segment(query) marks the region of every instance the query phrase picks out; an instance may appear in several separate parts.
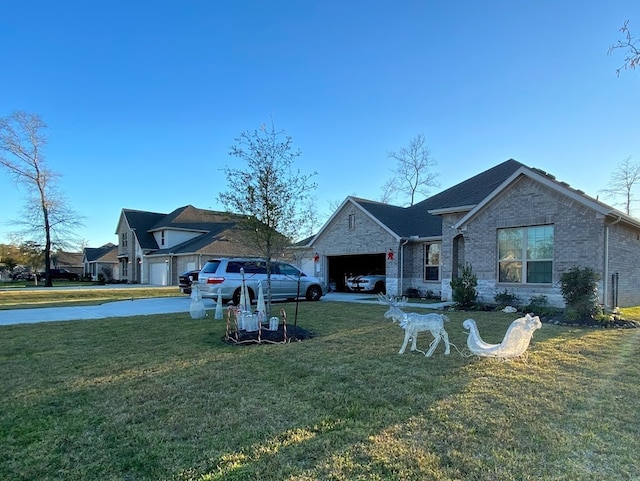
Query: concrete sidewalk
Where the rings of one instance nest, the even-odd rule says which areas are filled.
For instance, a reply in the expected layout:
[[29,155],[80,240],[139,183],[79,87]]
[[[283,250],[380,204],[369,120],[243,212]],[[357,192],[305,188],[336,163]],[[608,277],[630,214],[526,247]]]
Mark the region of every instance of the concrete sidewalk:
[[[169,297],[129,300],[110,302],[101,305],[87,306],[57,307],[24,309],[6,310],[0,310],[0,325],[75,320],[92,320],[113,317],[121,317],[156,314],[189,312],[191,300],[187,295],[179,297]],[[214,305],[205,301],[206,309],[213,309]]]
[[[99,305],[89,306],[56,307],[7,310],[0,310],[0,325],[5,325],[73,320],[90,320],[119,317],[173,313],[189,313],[191,302],[190,296],[186,296],[127,300],[111,302]],[[331,292],[322,298],[320,302],[351,302],[371,304],[379,304],[374,294],[360,294]],[[412,303],[410,308],[442,309],[451,303],[422,304]],[[215,309],[215,302],[204,299],[205,307],[208,311]]]

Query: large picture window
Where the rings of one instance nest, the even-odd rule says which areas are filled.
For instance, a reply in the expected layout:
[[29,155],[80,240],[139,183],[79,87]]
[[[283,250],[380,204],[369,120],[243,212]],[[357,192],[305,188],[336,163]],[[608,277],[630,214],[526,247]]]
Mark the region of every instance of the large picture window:
[[499,282],[514,283],[552,283],[552,271],[554,236],[554,229],[552,225],[539,226],[498,230],[498,259]]
[[433,243],[431,244],[425,244],[425,263],[424,280],[429,281],[440,281],[440,259],[441,243]]

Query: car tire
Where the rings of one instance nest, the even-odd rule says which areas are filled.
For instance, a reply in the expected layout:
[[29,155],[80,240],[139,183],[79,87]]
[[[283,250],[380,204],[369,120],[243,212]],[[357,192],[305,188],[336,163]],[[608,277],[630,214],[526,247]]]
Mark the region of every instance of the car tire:
[[321,287],[313,285],[315,286],[310,286],[307,290],[306,295],[306,299],[309,301],[319,301],[322,296],[322,292]]
[[374,291],[375,293],[386,294],[386,287],[384,283],[383,282],[379,282],[375,284]]
[[[234,293],[232,298],[233,304],[237,306],[240,305],[241,291],[239,287]],[[250,300],[250,303],[252,303],[255,297],[254,293],[253,293],[252,289],[248,288],[248,292]]]

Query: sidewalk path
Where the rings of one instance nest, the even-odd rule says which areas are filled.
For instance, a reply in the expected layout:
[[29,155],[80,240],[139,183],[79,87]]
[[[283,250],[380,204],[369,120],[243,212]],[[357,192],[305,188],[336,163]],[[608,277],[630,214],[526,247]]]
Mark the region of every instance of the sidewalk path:
[[[0,310],[0,325],[73,320],[83,320],[102,319],[112,317],[121,317],[169,313],[189,312],[191,299],[187,296],[167,297],[129,300],[110,302],[101,305],[87,306],[58,307],[6,310]],[[214,308],[207,302],[207,309]]]
[[[189,296],[180,296],[178,297],[168,297],[127,300],[104,303],[100,305],[88,306],[56,307],[7,310],[0,310],[0,326],[5,325],[74,320],[91,320],[118,317],[190,312],[191,300]],[[351,302],[371,304],[379,304],[374,295],[331,292],[323,297],[320,301],[339,302]],[[409,306],[413,308],[440,309],[451,303],[423,304],[416,303]],[[205,309],[210,310],[215,309],[215,303],[210,300],[205,300]]]

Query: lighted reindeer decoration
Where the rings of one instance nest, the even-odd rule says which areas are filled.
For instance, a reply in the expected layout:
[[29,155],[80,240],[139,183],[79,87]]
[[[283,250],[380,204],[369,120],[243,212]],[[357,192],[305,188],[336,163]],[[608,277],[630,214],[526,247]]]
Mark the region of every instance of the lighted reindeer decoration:
[[412,340],[411,351],[416,351],[417,336],[419,332],[430,331],[434,338],[429,349],[425,354],[428,358],[432,355],[440,341],[444,338],[445,348],[445,355],[450,354],[450,345],[447,332],[444,328],[444,322],[450,320],[446,315],[434,313],[420,314],[412,312],[408,313],[403,312],[401,308],[406,306],[407,302],[407,298],[403,297],[399,299],[392,296],[386,295],[378,294],[378,299],[381,304],[390,306],[384,316],[387,319],[391,318],[393,322],[397,322],[405,331],[404,341],[398,354],[403,354],[410,339]]

